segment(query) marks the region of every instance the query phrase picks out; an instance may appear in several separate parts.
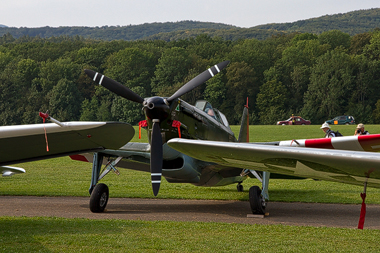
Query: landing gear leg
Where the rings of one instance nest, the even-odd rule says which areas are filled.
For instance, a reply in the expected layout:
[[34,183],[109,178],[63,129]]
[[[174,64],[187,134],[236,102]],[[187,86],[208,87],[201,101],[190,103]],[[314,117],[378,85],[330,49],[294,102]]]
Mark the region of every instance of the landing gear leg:
[[270,172],[263,171],[262,180],[262,194],[264,198],[264,199],[268,201],[269,199],[269,194],[268,190],[269,186]]
[[92,194],[92,192],[99,180],[99,176],[101,171],[102,161],[103,159],[103,155],[96,152],[93,156],[92,174],[91,180],[91,184],[89,189],[89,193]]
[[365,202],[366,194],[367,185],[368,177],[367,180],[364,184],[364,189],[363,193],[360,194],[361,198],[362,198],[362,202],[360,216],[358,224],[358,229],[363,229],[365,220],[366,212],[366,206]]
[[90,210],[93,212],[97,213],[102,212],[104,211],[108,201],[109,195],[109,190],[106,184],[96,184],[98,183],[103,159],[103,155],[99,153],[94,153],[92,171],[91,186],[90,184],[89,193],[91,194],[90,199]]

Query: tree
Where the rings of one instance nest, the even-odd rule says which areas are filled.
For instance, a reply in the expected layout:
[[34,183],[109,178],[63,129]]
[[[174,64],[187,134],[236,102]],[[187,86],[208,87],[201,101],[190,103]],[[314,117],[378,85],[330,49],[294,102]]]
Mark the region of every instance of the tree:
[[281,53],[281,49],[277,48],[277,45],[271,40],[261,41],[254,39],[248,39],[234,46],[231,51],[228,55],[228,59],[232,62],[243,62],[247,63],[249,67],[255,71],[255,79],[259,84],[260,87],[264,82],[264,71],[270,68],[274,63],[276,59],[280,57]]
[[317,62],[311,71],[310,84],[304,98],[304,107],[302,110],[302,114],[311,119],[312,122],[318,123],[322,123],[328,118],[332,118],[338,115],[342,115],[347,109],[349,98],[354,86],[354,78],[352,74],[352,62],[349,55],[338,49],[326,53],[326,54],[318,58]]
[[12,61],[13,57],[10,52],[1,52],[0,50],[0,71],[3,71],[10,62]]
[[282,52],[282,57],[276,61],[275,65],[268,70],[264,72],[265,79],[266,81],[277,80],[281,82],[287,89],[287,97],[285,103],[286,108],[293,113],[297,113],[300,112],[303,106],[303,97],[309,84],[310,73],[310,69],[315,63],[317,58],[327,52],[328,46],[322,45],[312,35],[310,40],[300,39],[303,37],[299,35],[292,40],[292,45],[286,48]]
[[362,54],[364,47],[369,44],[372,36],[372,34],[367,32],[368,33],[365,33],[357,34],[351,37],[350,53],[354,55]]
[[332,31],[328,31],[324,32],[318,36],[318,40],[319,40],[321,44],[329,44],[331,47],[331,49],[334,49],[338,47],[344,47],[342,48],[347,49],[349,48],[351,43],[350,40],[351,39],[349,34],[342,32],[338,30],[330,30]]
[[204,59],[218,59],[223,58],[223,57],[229,50],[228,42],[225,41],[218,37],[212,38],[207,34],[200,34],[202,35],[198,35],[195,39],[190,39],[191,44],[187,47],[187,51],[188,49],[192,54],[196,54],[198,56]]
[[46,94],[62,79],[65,79],[69,81],[75,82],[77,81],[82,70],[81,66],[72,62],[70,58],[61,58],[54,61],[49,60],[41,63],[41,66],[39,76],[42,80],[41,81],[42,88]]
[[[127,122],[131,124],[137,125],[138,122],[144,119],[144,114],[142,110],[140,109],[142,108],[141,104],[134,102],[128,100],[122,97],[116,96],[112,103],[111,110],[112,117],[114,120],[123,122]],[[131,90],[138,94],[142,94],[143,97],[144,95],[144,91],[142,87],[135,87]]]
[[0,72],[0,120],[1,124],[6,125],[21,124],[25,105],[24,97],[26,96],[28,91],[28,87],[18,79],[17,71],[17,67],[19,62],[19,58],[14,58],[5,66],[4,70]]
[[99,107],[97,98],[93,96],[91,100],[87,99],[84,99],[81,106],[81,112],[80,121],[94,121],[98,120],[97,117],[97,112]]
[[365,46],[363,51],[366,56],[370,59],[375,60],[380,60],[380,32],[377,32],[373,34],[371,39],[370,40],[370,44],[368,44]]
[[272,80],[267,82],[260,87],[260,91],[257,97],[257,107],[259,111],[259,116],[261,124],[273,124],[280,118],[284,118],[285,114],[284,106],[286,97],[286,89],[284,85],[276,80]]
[[109,56],[105,64],[105,74],[131,89],[135,87],[142,87],[144,90],[144,94],[150,95],[151,91],[150,85],[151,81],[151,77],[153,76],[156,61],[152,53],[135,48],[127,48]]
[[254,70],[247,63],[243,62],[233,62],[227,69],[226,78],[227,76],[226,91],[225,98],[222,105],[220,109],[224,112],[229,120],[231,124],[236,124],[240,123],[242,112],[248,96],[251,102],[251,112],[255,111],[254,101],[256,100],[256,96],[259,90],[259,85],[256,79],[256,74]]
[[61,79],[53,89],[49,92],[48,97],[50,98],[49,105],[49,110],[52,115],[61,121],[67,121],[78,120],[80,117],[80,111],[82,100],[81,96],[79,92],[75,83],[66,79]]
[[219,73],[219,74],[210,79],[206,82],[206,87],[204,91],[204,99],[211,103],[214,107],[218,108],[222,108],[219,106],[221,106],[226,96],[226,87],[223,81],[225,78],[223,73]]
[[372,113],[373,119],[373,123],[378,124],[380,123],[380,99],[376,102],[375,107],[374,111],[373,109],[373,115]]
[[183,83],[184,78],[187,76],[189,70],[192,66],[192,61],[187,50],[177,47],[172,47],[172,48],[165,50],[162,55],[158,62],[151,85],[153,93],[162,96],[169,96],[173,94],[166,92],[167,88],[177,83]]
[[379,98],[380,100],[380,62],[375,60],[375,61],[370,60],[363,55],[357,55],[352,57],[353,63],[352,70],[353,68],[354,83],[354,87],[351,93],[347,114],[351,115],[355,115],[356,120],[361,122],[372,123],[372,109]]
[[100,66],[103,62],[105,59],[101,53],[97,49],[90,47],[83,47],[76,51],[76,52],[73,58],[74,58],[75,63],[77,63],[83,65],[96,66]]
[[39,68],[38,63],[33,60],[29,59],[23,59],[18,62],[17,67],[17,71],[16,75],[20,82],[22,82],[25,86],[30,87],[33,80],[38,77],[39,72]]

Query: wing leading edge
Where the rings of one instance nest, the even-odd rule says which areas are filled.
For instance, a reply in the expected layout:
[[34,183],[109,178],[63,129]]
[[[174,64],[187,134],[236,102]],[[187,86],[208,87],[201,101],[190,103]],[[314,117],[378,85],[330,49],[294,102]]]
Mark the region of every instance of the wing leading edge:
[[280,174],[338,182],[361,185],[368,180],[368,186],[380,188],[380,154],[371,152],[338,150],[314,148],[302,148],[264,145],[245,143],[238,143],[206,141],[179,139],[173,139],[168,142],[169,146],[183,153],[200,160],[212,162],[229,166],[234,166],[249,169],[267,171]]

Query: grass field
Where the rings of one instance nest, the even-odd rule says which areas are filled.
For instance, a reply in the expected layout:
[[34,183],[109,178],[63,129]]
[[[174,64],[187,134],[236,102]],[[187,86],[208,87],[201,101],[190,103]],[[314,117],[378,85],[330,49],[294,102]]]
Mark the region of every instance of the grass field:
[[[310,252],[331,251],[351,252],[355,251],[376,252],[378,247],[379,230],[363,231],[348,229],[300,227],[275,225],[266,226],[260,225],[226,224],[220,223],[123,221],[111,220],[98,221],[82,219],[0,217],[0,252],[70,252],[74,251],[93,252],[155,252],[159,251],[168,252],[205,252],[210,251],[221,252],[238,251],[247,252],[260,251],[269,252],[288,251],[293,252],[306,251]],[[66,157],[15,165],[26,169],[27,173],[7,178],[0,178],[0,195],[88,196],[91,173],[91,164],[73,161]],[[329,182],[310,180],[277,180],[270,180],[269,191],[271,201],[335,203],[361,203],[360,194],[362,187]],[[170,184],[163,180],[158,198],[165,198],[247,200],[249,187],[260,183],[255,179],[248,179],[243,183],[245,192],[236,192],[236,185],[214,188],[195,187],[189,184]],[[120,176],[111,173],[102,181],[109,186],[111,197],[130,197],[149,198],[153,197],[149,173],[126,170],[121,170]],[[268,141],[324,137],[319,125],[309,126],[250,126],[250,141]],[[380,189],[368,188],[366,203],[380,204]],[[356,126],[332,127],[345,135],[352,135]],[[365,128],[371,133],[380,133],[380,125],[369,125]],[[136,136],[132,141],[147,142],[145,135],[141,141]],[[232,126],[233,132],[238,133],[239,127]]]
[[256,225],[189,222],[150,221],[110,220],[99,220],[52,218],[0,217],[0,252],[140,252],[378,252],[378,239],[380,235],[380,230],[361,230],[330,228],[302,227],[278,225]]

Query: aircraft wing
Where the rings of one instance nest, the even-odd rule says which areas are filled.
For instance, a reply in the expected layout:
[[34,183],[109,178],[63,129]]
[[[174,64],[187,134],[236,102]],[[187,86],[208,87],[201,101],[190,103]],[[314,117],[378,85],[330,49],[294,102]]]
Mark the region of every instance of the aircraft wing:
[[182,139],[177,139],[169,140],[168,145],[173,148],[196,159],[212,162],[228,166],[232,166],[263,171],[267,171],[280,174],[338,182],[361,185],[368,180],[368,186],[380,188],[380,154],[374,152],[352,151],[332,149],[288,147],[247,143],[206,141]]
[[[134,129],[130,124],[119,122],[86,122],[64,122],[60,126],[54,123],[25,125],[3,126],[0,127],[0,144],[1,148],[0,157],[0,166],[5,165],[34,160],[44,159],[61,156],[86,152],[103,150],[107,148],[114,149],[118,149],[130,140],[134,135]],[[46,131],[46,139],[45,136],[45,129]]]
[[273,143],[273,142],[268,144],[273,144],[281,146],[305,147],[312,148],[316,148],[339,149],[343,150],[364,151],[371,151],[373,152],[380,151],[380,134],[374,134],[370,135],[345,136],[342,137],[332,138],[305,139],[295,140],[281,141]]

